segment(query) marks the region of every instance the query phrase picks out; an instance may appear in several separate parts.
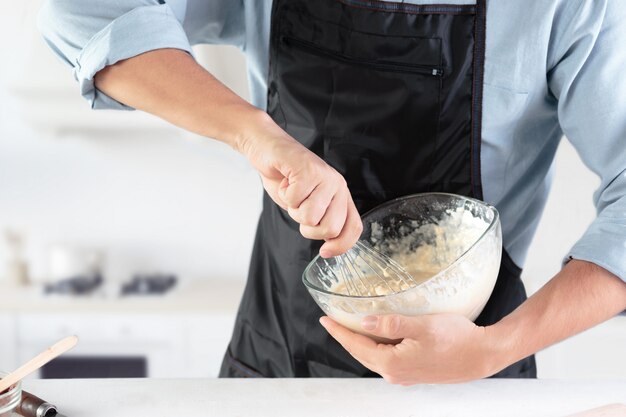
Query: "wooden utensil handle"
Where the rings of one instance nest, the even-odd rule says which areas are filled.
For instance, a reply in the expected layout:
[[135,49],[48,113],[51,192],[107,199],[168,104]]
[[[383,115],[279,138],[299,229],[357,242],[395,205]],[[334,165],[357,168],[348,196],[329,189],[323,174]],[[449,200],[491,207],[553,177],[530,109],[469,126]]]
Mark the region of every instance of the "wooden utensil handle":
[[69,336],[56,343],[27,362],[19,368],[0,380],[0,393],[31,373],[40,368],[48,362],[72,348],[77,344],[78,340],[77,336]]

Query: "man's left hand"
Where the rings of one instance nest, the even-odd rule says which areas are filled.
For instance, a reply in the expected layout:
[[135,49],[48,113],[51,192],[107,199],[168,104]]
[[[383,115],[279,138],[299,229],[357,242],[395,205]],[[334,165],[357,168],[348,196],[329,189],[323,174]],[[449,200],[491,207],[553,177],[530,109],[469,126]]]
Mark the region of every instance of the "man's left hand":
[[463,316],[450,314],[437,314],[414,317],[397,315],[369,316],[364,319],[362,325],[365,332],[381,338],[401,341],[396,344],[388,344],[378,343],[370,338],[353,332],[340,325],[328,317],[321,317],[320,322],[325,328],[352,356],[369,369],[381,375],[384,379],[393,384],[410,385],[420,383],[456,383],[483,378],[491,375],[499,370],[487,328],[478,326]]

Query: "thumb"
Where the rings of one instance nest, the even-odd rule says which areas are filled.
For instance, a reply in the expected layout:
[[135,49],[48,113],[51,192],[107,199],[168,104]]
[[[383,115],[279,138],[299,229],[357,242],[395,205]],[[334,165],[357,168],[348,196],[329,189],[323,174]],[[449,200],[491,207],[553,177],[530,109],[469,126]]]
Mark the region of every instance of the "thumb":
[[389,315],[373,316],[367,316],[361,321],[362,328],[372,335],[388,339],[395,340],[407,338],[414,338],[417,333],[419,317],[410,317],[394,314]]

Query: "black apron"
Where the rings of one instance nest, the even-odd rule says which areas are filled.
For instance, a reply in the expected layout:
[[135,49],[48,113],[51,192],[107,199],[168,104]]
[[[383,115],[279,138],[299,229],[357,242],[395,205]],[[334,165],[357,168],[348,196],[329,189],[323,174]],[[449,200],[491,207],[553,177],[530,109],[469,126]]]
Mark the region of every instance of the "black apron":
[[[485,48],[485,0],[478,0],[476,5],[417,5],[364,0],[275,0],[272,9],[267,111],[277,124],[332,166],[345,177],[359,212],[363,213],[387,200],[410,194],[435,191],[454,193],[481,199],[480,153],[483,68]],[[233,336],[221,369],[221,377],[348,377],[377,376],[352,358],[317,322],[322,313],[301,282],[302,271],[317,253],[321,243],[303,238],[296,223],[265,194],[246,288],[239,309]],[[517,307],[526,297],[519,270],[505,252],[494,292],[476,323],[480,325],[493,324]],[[536,377],[534,358],[529,357],[495,374],[499,377]]]

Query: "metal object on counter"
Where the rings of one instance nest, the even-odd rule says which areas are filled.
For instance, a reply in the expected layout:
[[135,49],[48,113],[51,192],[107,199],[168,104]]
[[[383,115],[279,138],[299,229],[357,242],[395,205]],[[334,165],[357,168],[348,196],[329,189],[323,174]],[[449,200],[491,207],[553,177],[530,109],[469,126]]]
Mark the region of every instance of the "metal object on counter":
[[122,296],[135,295],[160,295],[165,293],[172,289],[177,284],[177,278],[174,274],[155,273],[151,274],[135,274],[129,282],[122,284],[121,293]]
[[25,417],[68,417],[63,414],[59,413],[56,406],[26,391],[22,391],[22,396],[20,405],[15,410],[17,413]]
[[90,275],[77,276],[66,279],[57,282],[45,284],[44,291],[47,294],[57,293],[67,295],[89,295],[99,288],[100,288],[104,281],[102,275],[98,273],[94,273]]
[[90,277],[96,275],[101,275],[104,268],[104,261],[105,257],[103,251],[99,249],[72,245],[57,244],[50,247],[48,255],[48,267],[46,281],[51,282],[58,282],[73,277]]
[[16,411],[24,417],[50,417],[59,416],[56,406],[45,401],[29,392],[23,391],[20,405],[17,407]]

